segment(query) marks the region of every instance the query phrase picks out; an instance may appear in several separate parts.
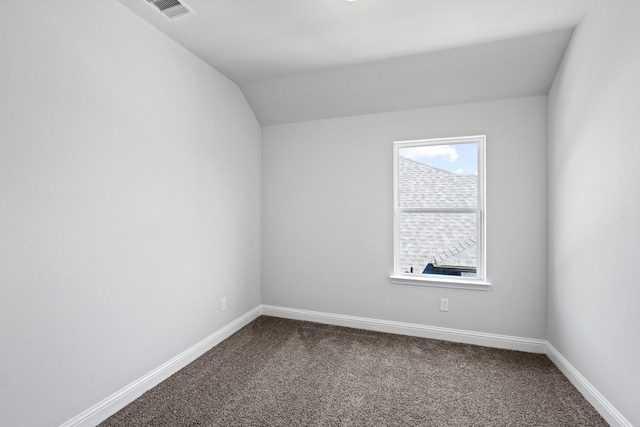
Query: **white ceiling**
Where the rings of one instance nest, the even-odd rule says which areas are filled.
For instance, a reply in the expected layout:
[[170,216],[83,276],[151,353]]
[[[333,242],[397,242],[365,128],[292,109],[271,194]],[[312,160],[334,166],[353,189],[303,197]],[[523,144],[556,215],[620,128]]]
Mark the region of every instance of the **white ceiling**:
[[118,0],[134,12],[239,84],[260,122],[265,125],[508,97],[545,94],[548,90],[570,36],[570,32],[588,11],[591,0],[360,0],[356,1],[330,0],[183,0],[196,13],[169,21],[145,0]]

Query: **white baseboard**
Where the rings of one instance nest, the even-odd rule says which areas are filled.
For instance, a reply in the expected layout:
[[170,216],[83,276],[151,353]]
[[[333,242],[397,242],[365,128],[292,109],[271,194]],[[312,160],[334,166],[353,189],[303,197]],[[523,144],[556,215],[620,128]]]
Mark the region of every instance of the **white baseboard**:
[[261,306],[258,306],[225,326],[142,377],[93,406],[60,426],[61,427],[93,427],[106,419],[139,397],[145,392],[169,377],[236,332],[261,315]]
[[546,354],[546,340],[534,339],[454,329],[400,322],[326,313],[280,307],[274,306],[262,305],[262,314],[277,317],[321,323],[405,335],[478,345],[497,348]]
[[261,305],[251,310],[193,346],[173,358],[149,373],[63,424],[59,427],[93,427],[139,397],[146,391],[158,384],[263,314],[269,316],[300,320],[405,335],[529,352],[547,354],[552,361],[570,381],[613,427],[633,427],[631,423],[565,358],[546,340],[533,339],[430,326],[408,323],[295,309],[266,305]]
[[613,427],[634,427],[584,376],[550,343],[547,341],[547,355],[560,370],[569,380],[596,409],[607,422]]

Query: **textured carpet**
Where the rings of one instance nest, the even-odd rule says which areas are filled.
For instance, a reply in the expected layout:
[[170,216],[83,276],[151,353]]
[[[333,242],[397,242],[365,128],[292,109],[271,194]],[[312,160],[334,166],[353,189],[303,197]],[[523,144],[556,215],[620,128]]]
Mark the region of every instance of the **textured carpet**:
[[545,355],[534,354],[359,330],[262,316],[104,422],[102,426],[472,426],[607,426],[606,422],[569,382]]

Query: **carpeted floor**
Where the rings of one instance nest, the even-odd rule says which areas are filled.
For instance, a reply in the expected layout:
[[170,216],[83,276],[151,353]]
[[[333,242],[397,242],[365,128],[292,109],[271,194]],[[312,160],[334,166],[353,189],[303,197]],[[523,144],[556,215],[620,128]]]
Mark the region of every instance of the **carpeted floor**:
[[534,354],[359,330],[262,316],[101,424],[102,427],[119,426],[437,426],[603,426],[608,425],[545,355]]

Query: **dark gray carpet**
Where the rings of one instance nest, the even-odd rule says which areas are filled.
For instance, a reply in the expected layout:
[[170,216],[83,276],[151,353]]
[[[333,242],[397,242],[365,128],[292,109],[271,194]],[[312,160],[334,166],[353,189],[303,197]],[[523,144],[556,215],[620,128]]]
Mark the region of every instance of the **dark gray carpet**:
[[460,426],[602,426],[608,425],[545,355],[534,354],[373,332],[262,316],[104,422],[101,426]]

